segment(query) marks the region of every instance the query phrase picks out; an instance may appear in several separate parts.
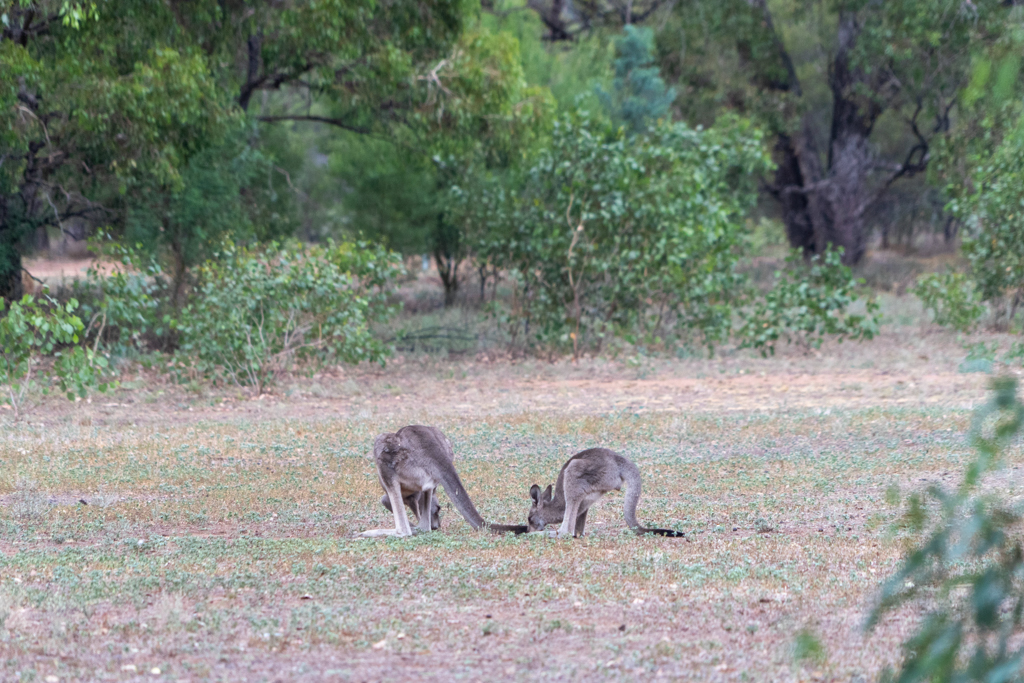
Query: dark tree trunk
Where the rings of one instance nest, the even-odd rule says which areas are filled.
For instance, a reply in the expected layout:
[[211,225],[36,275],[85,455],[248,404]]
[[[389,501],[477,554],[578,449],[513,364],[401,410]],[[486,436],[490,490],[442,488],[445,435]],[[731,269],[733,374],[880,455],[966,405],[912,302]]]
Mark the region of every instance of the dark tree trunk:
[[444,304],[446,308],[454,305],[459,286],[458,270],[461,260],[461,249],[462,245],[460,232],[456,226],[452,225],[446,220],[443,211],[437,215],[433,240],[433,253],[444,288],[445,294]]
[[777,137],[774,152],[775,160],[777,165],[773,185],[769,190],[773,197],[779,202],[782,212],[782,218],[791,247],[801,249],[806,257],[812,255],[815,251],[814,227],[809,214],[807,193],[794,189],[804,187],[805,183],[800,166],[798,153],[790,136],[782,134]]
[[481,306],[485,305],[487,274],[487,264],[486,262],[478,266],[478,273],[480,281],[480,304]]
[[452,306],[455,302],[459,287],[458,270],[459,265],[458,261],[447,255],[435,250],[434,254],[444,289],[444,304],[446,308]]
[[791,140],[788,135],[780,135],[776,147],[777,170],[771,192],[781,203],[783,218],[791,246],[802,249],[807,256],[823,252],[831,245],[843,248],[843,262],[849,265],[858,263],[864,255],[867,239],[866,211],[877,198],[879,189],[872,187],[870,176],[874,167],[874,160],[868,142],[873,126],[882,110],[876,100],[856,97],[857,86],[868,80],[866,75],[850,67],[850,55],[861,29],[853,13],[844,12],[840,16],[837,40],[837,52],[831,66],[829,81],[833,103],[833,111],[825,168],[809,125],[805,121],[797,140]]
[[20,299],[23,293],[22,262],[16,239],[12,241],[12,231],[4,226],[0,216],[0,298],[10,301]]
[[36,228],[33,243],[33,248],[35,252],[48,252],[50,248],[50,244],[49,233],[46,225],[41,225]]

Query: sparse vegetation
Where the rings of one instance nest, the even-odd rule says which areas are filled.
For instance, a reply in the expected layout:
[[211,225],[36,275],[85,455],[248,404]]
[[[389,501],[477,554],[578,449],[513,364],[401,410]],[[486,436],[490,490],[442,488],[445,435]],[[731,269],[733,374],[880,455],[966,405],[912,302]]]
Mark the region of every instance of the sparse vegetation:
[[[880,581],[897,570],[909,529],[900,528],[901,510],[886,502],[886,489],[915,490],[930,481],[953,481],[964,464],[971,405],[985,397],[987,376],[956,371],[965,351],[948,335],[923,339],[916,321],[886,328],[872,346],[823,344],[824,359],[784,346],[769,360],[747,353],[714,359],[557,362],[396,357],[386,367],[324,368],[313,377],[293,376],[258,401],[231,387],[208,387],[196,394],[137,364],[123,367],[122,386],[103,403],[68,405],[47,398],[28,423],[5,423],[0,448],[0,649],[0,678],[81,679],[159,670],[172,678],[211,678],[230,665],[233,677],[290,676],[322,679],[342,670],[352,678],[372,678],[385,668],[412,676],[420,665],[445,676],[487,677],[634,678],[656,675],[700,679],[872,678],[886,665],[895,665],[914,616],[898,613],[866,641],[860,628]],[[689,540],[636,538],[621,522],[621,495],[611,493],[591,513],[592,537],[573,542],[476,534],[450,508],[443,511],[441,533],[378,542],[353,540],[354,532],[390,524],[367,450],[376,432],[409,423],[437,424],[454,441],[460,475],[486,519],[523,523],[529,504],[528,485],[551,479],[568,455],[587,445],[616,445],[644,473],[643,516],[687,531]],[[801,630],[813,635],[821,651],[796,642]],[[1004,457],[1015,466],[1023,456],[1015,446]],[[1017,486],[1011,473],[1001,486]]]

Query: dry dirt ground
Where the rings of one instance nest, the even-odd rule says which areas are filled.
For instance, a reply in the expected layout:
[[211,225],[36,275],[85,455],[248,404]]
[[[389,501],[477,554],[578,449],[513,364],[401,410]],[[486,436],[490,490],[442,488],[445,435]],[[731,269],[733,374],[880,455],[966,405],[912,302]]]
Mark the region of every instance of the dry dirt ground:
[[[960,372],[965,340],[918,325],[891,325],[869,345],[828,345],[815,354],[785,348],[771,360],[734,352],[710,360],[586,359],[578,364],[527,360],[397,358],[385,368],[344,369],[283,381],[271,395],[253,397],[239,390],[178,385],[152,370],[126,368],[118,391],[73,404],[46,398],[17,423],[0,413],[0,680],[282,680],[535,680],[868,681],[893,662],[920,614],[908,608],[866,635],[861,627],[881,581],[894,571],[909,540],[884,492],[895,484],[904,492],[957,481],[970,454],[964,438],[972,409],[985,399],[989,374]],[[596,507],[583,540],[492,536],[471,530],[444,498],[442,530],[408,539],[357,540],[356,532],[391,525],[369,455],[374,435],[410,423],[435,424],[451,437],[464,485],[487,520],[523,523],[531,483],[552,483],[563,460],[587,446],[606,445],[634,458],[645,478],[640,521],[686,530],[686,539],[634,537],[622,525],[621,494],[610,494]],[[1021,486],[1016,451],[997,486],[1013,497]]]

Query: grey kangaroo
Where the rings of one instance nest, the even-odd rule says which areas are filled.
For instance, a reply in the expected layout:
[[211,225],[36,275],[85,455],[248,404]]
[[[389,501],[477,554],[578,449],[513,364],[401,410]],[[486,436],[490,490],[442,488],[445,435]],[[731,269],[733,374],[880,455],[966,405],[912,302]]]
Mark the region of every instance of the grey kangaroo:
[[531,486],[530,494],[533,501],[528,518],[528,528],[530,532],[541,531],[549,524],[561,524],[556,536],[583,536],[588,509],[604,494],[613,490],[620,490],[625,483],[624,517],[628,526],[638,534],[652,534],[674,537],[684,537],[685,533],[674,530],[642,527],[637,520],[636,511],[641,493],[641,475],[635,464],[624,456],[605,448],[594,448],[580,452],[568,460],[560,470],[553,494],[550,484],[542,493],[538,485]]
[[[420,491],[404,495],[403,499],[406,506],[416,515],[418,522],[417,527],[420,531],[437,530],[440,526],[440,505],[432,489],[428,491]],[[454,453],[450,441],[438,429],[431,427],[421,427],[425,430],[432,430],[439,437],[438,442],[442,446],[441,455],[445,456],[452,469],[454,470]],[[385,493],[381,498],[381,503],[389,512],[393,512],[390,500],[385,488]],[[400,431],[413,428],[409,426]],[[429,524],[426,523],[425,519],[429,519]]]
[[436,501],[435,490],[438,485],[443,487],[458,511],[475,530],[487,526],[494,532],[510,531],[516,533],[526,533],[526,526],[488,525],[475,508],[454,467],[454,456],[450,442],[437,428],[412,424],[395,432],[378,435],[374,443],[374,457],[379,480],[386,494],[384,504],[392,511],[395,521],[395,529],[375,529],[362,532],[361,537],[392,536],[411,536],[413,532],[405,508],[407,504],[418,517],[418,530],[424,531],[439,528],[439,506]]

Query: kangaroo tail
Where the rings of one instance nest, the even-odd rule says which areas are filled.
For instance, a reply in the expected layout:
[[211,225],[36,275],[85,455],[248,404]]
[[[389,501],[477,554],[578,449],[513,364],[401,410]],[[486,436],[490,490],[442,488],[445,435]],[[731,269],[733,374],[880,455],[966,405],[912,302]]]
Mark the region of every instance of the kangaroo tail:
[[636,512],[641,494],[641,478],[638,468],[630,461],[626,460],[622,468],[622,472],[627,488],[624,503],[624,516],[627,524],[637,535],[648,534],[670,537],[684,537],[686,533],[669,529],[643,527],[639,523],[636,516]]
[[453,467],[449,465],[448,467],[439,467],[437,479],[441,482],[449,498],[466,521],[475,529],[481,529],[486,523],[473,504],[468,494]]
[[522,534],[526,534],[528,531],[528,526],[524,525],[508,525],[487,523],[487,528],[493,533],[508,533],[510,532],[517,535]]
[[633,531],[639,535],[648,534],[670,537],[685,537],[685,532],[668,529],[658,528],[650,528],[637,526],[633,528]]

